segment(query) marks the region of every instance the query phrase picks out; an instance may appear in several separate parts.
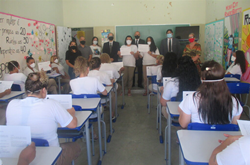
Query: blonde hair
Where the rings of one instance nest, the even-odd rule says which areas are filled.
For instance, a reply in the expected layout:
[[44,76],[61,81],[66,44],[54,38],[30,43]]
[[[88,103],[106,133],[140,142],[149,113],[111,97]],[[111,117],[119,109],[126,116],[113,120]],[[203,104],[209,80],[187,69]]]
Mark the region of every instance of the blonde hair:
[[190,33],[189,35],[193,35],[193,38],[195,38],[195,34],[194,33]]
[[51,63],[55,62],[54,61],[53,57],[54,58],[56,56],[58,58],[56,55],[53,55],[52,57],[51,55],[50,62]]
[[101,58],[101,63],[110,63],[111,61],[110,62],[110,57],[107,53],[103,53],[102,55],[101,53],[100,60]]
[[76,76],[78,76],[82,73],[86,73],[87,71],[87,69],[89,66],[87,59],[81,56],[78,56],[75,61],[74,68],[74,72]]
[[164,60],[164,56],[162,55],[158,55],[156,58],[158,61],[160,65],[162,65]]

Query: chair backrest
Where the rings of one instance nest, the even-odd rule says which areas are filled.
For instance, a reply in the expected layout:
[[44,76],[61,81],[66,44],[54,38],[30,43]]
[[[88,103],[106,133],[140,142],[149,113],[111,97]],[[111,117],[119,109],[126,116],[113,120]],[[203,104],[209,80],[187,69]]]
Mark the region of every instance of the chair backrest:
[[196,91],[183,91],[183,101],[188,95],[192,94],[191,95]]
[[12,84],[11,91],[21,91],[21,88],[19,84]]
[[172,101],[176,101],[176,97],[173,97],[169,100]]
[[163,77],[163,86],[164,88],[169,80],[170,82],[171,77]]
[[100,98],[100,95],[96,94],[79,94],[81,95],[72,94],[72,98]]
[[227,74],[223,77],[232,77],[236,78],[240,80],[241,78],[242,77],[238,74]]
[[147,76],[156,76],[157,74],[158,67],[156,66],[147,66],[146,71]]
[[82,111],[81,106],[76,105],[72,105],[72,106],[75,110],[76,111]]
[[116,66],[119,71],[123,66],[123,62],[112,62],[113,65],[117,65]]
[[31,141],[35,143],[35,146],[49,146],[49,144],[47,140],[35,138],[31,138]]
[[227,85],[231,94],[248,94],[249,92],[249,84],[247,83],[227,83]]
[[189,130],[197,130],[212,131],[239,131],[239,129],[238,125],[232,124],[220,124],[214,125],[199,123],[190,123],[187,128]]

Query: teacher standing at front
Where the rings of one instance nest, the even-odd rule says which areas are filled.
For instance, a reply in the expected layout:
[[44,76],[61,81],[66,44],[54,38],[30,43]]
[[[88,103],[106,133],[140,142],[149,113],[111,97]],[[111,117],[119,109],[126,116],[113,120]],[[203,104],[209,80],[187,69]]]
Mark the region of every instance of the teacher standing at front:
[[103,53],[107,53],[110,57],[111,58],[111,62],[118,62],[118,57],[120,54],[120,46],[118,42],[114,41],[114,35],[113,33],[109,33],[108,35],[108,39],[109,41],[105,43],[104,42],[103,49]]

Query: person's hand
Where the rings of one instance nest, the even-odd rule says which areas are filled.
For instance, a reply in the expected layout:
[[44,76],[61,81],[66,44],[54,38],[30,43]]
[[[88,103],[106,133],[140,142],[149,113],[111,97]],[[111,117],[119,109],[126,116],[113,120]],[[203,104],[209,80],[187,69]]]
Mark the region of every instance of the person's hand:
[[112,85],[115,81],[115,79],[111,79],[111,80]]
[[11,93],[11,89],[6,89],[4,92],[5,95],[7,95]]
[[75,110],[73,106],[71,109],[67,109],[68,112],[73,116],[75,116]]
[[123,72],[125,69],[125,67],[123,67],[119,69],[121,70],[119,71]]
[[116,53],[119,55],[121,55],[121,52],[119,51]]
[[36,155],[36,149],[35,144],[33,141],[31,144],[24,149],[22,151],[19,156],[18,165],[27,165],[31,163],[34,159]]
[[129,53],[132,55],[136,54],[132,51]]
[[152,55],[152,52],[150,51],[147,52],[149,53],[147,54]]
[[110,61],[113,62],[115,60],[112,58],[110,58]]
[[161,88],[160,86],[160,93],[162,93],[164,89],[163,85]]

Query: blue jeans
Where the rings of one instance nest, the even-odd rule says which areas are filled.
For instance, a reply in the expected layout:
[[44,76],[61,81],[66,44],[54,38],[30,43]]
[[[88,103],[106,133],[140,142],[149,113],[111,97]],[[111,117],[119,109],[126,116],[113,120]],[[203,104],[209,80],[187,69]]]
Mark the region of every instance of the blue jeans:
[[70,79],[74,79],[75,77],[74,69],[71,67],[68,68],[68,73],[70,77]]

